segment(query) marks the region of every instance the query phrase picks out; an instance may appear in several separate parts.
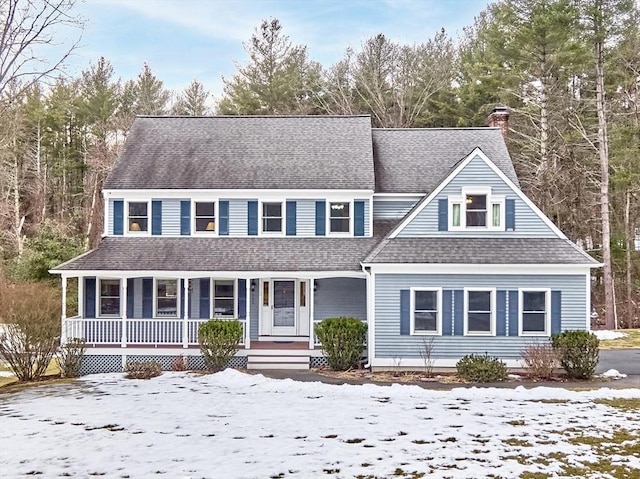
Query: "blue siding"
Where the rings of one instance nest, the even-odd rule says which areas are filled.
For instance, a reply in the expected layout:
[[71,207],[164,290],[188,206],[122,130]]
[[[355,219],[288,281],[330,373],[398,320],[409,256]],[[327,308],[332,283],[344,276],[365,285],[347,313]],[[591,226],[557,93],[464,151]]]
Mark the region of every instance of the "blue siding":
[[247,235],[254,236],[258,235],[258,201],[247,201],[247,218],[248,216],[247,225]]
[[124,227],[124,200],[113,200],[113,235],[123,235]]
[[229,234],[229,201],[223,200],[219,200],[219,235],[224,236]]
[[[357,278],[329,278],[316,280],[317,284],[317,289],[314,293],[314,320],[320,320],[331,317],[344,316],[349,316],[364,320],[367,318],[366,289],[366,280]],[[397,301],[398,308],[396,311],[396,317],[398,317],[399,311],[399,302]],[[399,325],[397,325],[396,334],[399,334]]]
[[162,210],[161,217],[162,215],[161,226],[162,236],[180,236],[181,206],[181,200],[177,199],[162,199]]
[[191,200],[181,200],[180,203],[180,235],[186,236],[190,235],[191,229]]
[[249,222],[248,213],[248,200],[239,200],[235,199],[228,202],[229,206],[229,236],[247,236],[248,232],[248,220]]
[[316,236],[325,236],[326,232],[326,201],[316,201],[316,223],[315,232]]
[[[558,237],[551,229],[523,200],[516,196],[513,190],[494,173],[485,162],[476,156],[432,201],[400,232],[399,237],[434,236],[443,235],[473,237],[510,236],[519,237]],[[491,186],[493,195],[503,195],[508,199],[514,199],[515,220],[517,224],[517,231],[488,231],[484,230],[472,231],[459,231],[451,232],[438,231],[439,220],[438,215],[439,200],[447,199],[449,195],[460,195],[463,187],[474,187],[472,186],[485,187]]]
[[316,233],[316,204],[315,200],[296,200],[296,236],[313,237]]
[[286,236],[296,236],[296,201],[286,201]]
[[152,200],[151,217],[151,235],[162,235],[162,201],[158,200]]
[[423,336],[410,336],[400,335],[400,291],[416,287],[443,287],[443,336],[436,336],[434,340],[435,354],[438,358],[459,358],[466,354],[486,352],[507,359],[520,357],[521,351],[524,347],[537,339],[533,337],[512,337],[508,336],[478,337],[447,335],[447,317],[456,306],[447,305],[451,300],[448,290],[461,290],[465,287],[494,287],[498,290],[515,291],[515,313],[511,294],[508,295],[508,313],[509,329],[517,325],[517,288],[550,288],[554,291],[561,291],[562,298],[561,307],[561,330],[580,329],[587,329],[587,310],[589,302],[586,291],[586,281],[584,275],[485,275],[435,275],[383,274],[377,273],[375,284],[375,339],[376,357],[383,358],[405,357],[419,359]]
[[373,204],[373,216],[374,220],[382,220],[401,219],[412,209],[416,202],[417,201],[395,200],[394,201],[378,200],[374,199]]

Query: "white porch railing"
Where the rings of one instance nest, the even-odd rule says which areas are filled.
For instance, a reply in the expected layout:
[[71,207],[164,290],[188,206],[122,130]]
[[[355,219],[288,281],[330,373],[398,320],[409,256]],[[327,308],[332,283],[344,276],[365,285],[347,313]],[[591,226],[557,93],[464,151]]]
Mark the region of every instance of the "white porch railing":
[[[126,319],[126,345],[184,345],[184,332],[185,321],[181,319]],[[67,339],[76,338],[82,338],[90,345],[111,344],[121,344],[123,338],[122,333],[123,320],[119,318],[88,318],[73,317],[65,319],[63,327],[63,337]],[[198,345],[198,327],[208,319],[190,319],[186,322],[187,334],[187,345]],[[243,330],[241,345],[245,342],[246,320],[240,320]]]

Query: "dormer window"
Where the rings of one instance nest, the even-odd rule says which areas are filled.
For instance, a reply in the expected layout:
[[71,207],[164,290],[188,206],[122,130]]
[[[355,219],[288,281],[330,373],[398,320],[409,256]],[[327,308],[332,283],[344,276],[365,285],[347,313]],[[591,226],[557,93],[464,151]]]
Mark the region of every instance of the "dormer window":
[[215,202],[195,202],[195,232],[214,234],[216,230],[215,223]]
[[350,233],[350,202],[329,202],[329,228],[330,233]]
[[140,233],[148,231],[148,202],[128,202],[128,233]]
[[281,202],[266,202],[262,204],[262,231],[265,233],[282,233],[283,229],[283,206]]
[[504,208],[505,200],[504,196],[492,195],[489,188],[473,190],[467,189],[463,189],[461,196],[449,196],[449,217],[450,219],[449,230],[475,229],[504,230]]

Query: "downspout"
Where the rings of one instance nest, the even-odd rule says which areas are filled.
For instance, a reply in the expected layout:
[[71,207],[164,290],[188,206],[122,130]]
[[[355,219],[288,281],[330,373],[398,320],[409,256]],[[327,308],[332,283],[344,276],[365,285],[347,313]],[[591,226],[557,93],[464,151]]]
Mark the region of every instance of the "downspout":
[[367,289],[366,287],[367,299],[367,362],[363,367],[367,369],[371,368],[373,347],[372,349],[374,332],[371,326],[373,322],[373,311],[376,305],[372,304],[372,299],[374,298],[373,291],[373,276],[370,270],[370,267],[366,267],[361,263],[362,271],[367,275],[366,281]]

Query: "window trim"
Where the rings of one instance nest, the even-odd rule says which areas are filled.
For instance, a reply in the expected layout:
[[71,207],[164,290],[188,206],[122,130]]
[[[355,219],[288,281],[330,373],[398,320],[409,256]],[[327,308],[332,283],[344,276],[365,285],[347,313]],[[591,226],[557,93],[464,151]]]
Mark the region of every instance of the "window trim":
[[[284,236],[286,232],[286,200],[275,199],[273,200],[260,200],[258,203],[258,227],[259,235],[272,236]],[[264,217],[263,212],[263,204],[274,204],[279,203],[281,207],[281,231],[264,231],[263,226],[263,221]]]
[[[503,195],[498,195],[492,194],[492,189],[489,187],[462,187],[460,195],[448,195],[448,231],[506,231],[506,214],[506,197]],[[484,195],[486,198],[486,226],[466,226],[466,197],[469,195]],[[493,226],[493,205],[499,205],[500,209],[500,226]],[[460,206],[460,226],[453,226],[453,214],[454,204]]]
[[238,289],[238,278],[210,278],[209,285],[209,299],[210,297],[209,306],[209,317],[215,319],[216,319],[215,312],[215,285],[216,281],[232,281],[233,287],[234,311],[232,316],[217,316],[217,318],[226,319],[238,319],[238,302],[239,298]]
[[[551,337],[551,288],[519,288],[518,293],[518,332],[519,336],[540,337]],[[523,328],[524,303],[523,298],[525,292],[545,292],[545,332],[532,332],[524,331]]]
[[[326,200],[326,236],[353,236],[354,232],[354,199],[332,199],[330,200]],[[349,205],[349,232],[331,232],[331,203],[345,203]]]
[[[443,309],[442,311],[443,303],[442,287],[410,287],[410,335],[415,336],[442,336]],[[435,291],[437,295],[436,300],[437,304],[436,327],[436,331],[415,331],[415,295],[416,291]]]
[[[123,234],[127,236],[129,235],[134,236],[150,236],[152,228],[152,209],[151,200],[134,200],[130,199],[125,201],[124,222]],[[129,216],[130,206],[128,206],[132,203],[146,203],[147,207],[147,231],[140,231],[136,232],[129,229],[129,222],[130,214]]]
[[[464,336],[496,336],[496,308],[497,304],[496,299],[496,288],[482,287],[464,287]],[[490,331],[486,332],[480,331],[469,331],[469,292],[491,292],[490,302],[491,304]]]
[[[103,278],[96,278],[96,317],[101,318],[123,318],[122,309],[122,279],[118,278],[110,278],[107,277]],[[119,312],[117,315],[109,314],[101,314],[101,301],[102,297],[101,290],[101,285],[102,281],[118,281],[119,288],[118,289],[118,306]]]
[[[219,202],[218,199],[191,199],[191,210],[193,213],[191,216],[191,235],[214,236],[218,236],[219,223],[218,206]],[[196,203],[214,203],[214,221],[215,227],[213,231],[196,231]]]
[[[182,293],[180,285],[180,279],[172,278],[158,277],[154,277],[153,280],[154,280],[153,299],[153,319],[179,319],[181,318],[180,314],[181,296]],[[158,281],[176,281],[176,316],[168,316],[158,317]]]

